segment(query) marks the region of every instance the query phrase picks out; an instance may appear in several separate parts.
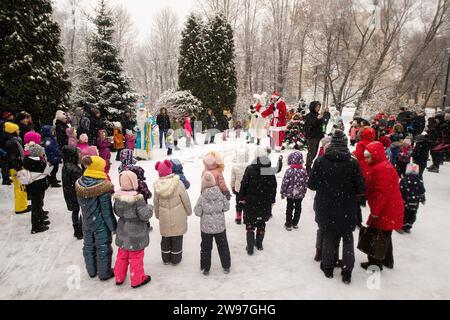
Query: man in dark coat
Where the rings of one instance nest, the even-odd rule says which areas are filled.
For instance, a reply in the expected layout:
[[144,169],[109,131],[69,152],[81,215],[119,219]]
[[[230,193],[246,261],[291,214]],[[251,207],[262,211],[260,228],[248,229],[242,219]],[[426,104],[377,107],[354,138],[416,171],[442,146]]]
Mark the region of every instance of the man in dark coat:
[[161,108],[160,112],[157,117],[156,121],[159,129],[159,139],[160,147],[162,150],[163,146],[163,138],[166,142],[168,130],[172,127],[171,126],[170,119],[167,113],[167,109],[165,108]]
[[20,131],[19,135],[21,139],[23,146],[24,137],[27,132],[31,131],[34,127],[32,123],[32,119],[30,114],[24,111],[23,111],[16,115],[16,123],[19,127]]
[[[272,208],[276,201],[277,183],[275,175],[279,168],[272,168],[270,159],[267,153],[263,154],[259,151],[259,156],[246,169],[241,183],[241,187],[237,198],[244,202],[244,213],[245,211],[244,222],[246,224],[247,236],[247,251],[249,255],[253,254],[255,243],[258,250],[263,250],[263,241],[265,234],[265,229],[266,223],[270,218],[272,214]],[[256,231],[256,241],[255,238],[255,229]]]
[[308,187],[316,193],[314,202],[315,220],[323,233],[322,256],[321,268],[327,278],[332,278],[335,264],[336,250],[342,237],[343,242],[342,273],[342,279],[347,285],[351,280],[351,274],[355,263],[353,232],[357,224],[358,198],[364,194],[365,188],[360,168],[357,160],[351,157],[346,136],[341,130],[336,130],[332,138],[331,144],[327,149],[324,156],[318,159],[315,163],[309,178]]
[[310,105],[310,112],[305,118],[305,135],[307,142],[308,153],[307,156],[306,167],[308,174],[311,170],[312,164],[317,155],[319,147],[320,141],[324,136],[322,127],[324,124],[323,116],[319,114],[321,106],[320,102],[316,101],[312,101]]
[[209,108],[207,111],[207,115],[205,116],[203,124],[207,133],[205,137],[205,144],[208,144],[208,137],[210,137],[209,143],[214,143],[215,136],[218,132],[218,128],[217,130],[218,123],[216,118],[213,113],[212,109]]
[[416,116],[412,119],[412,132],[414,137],[418,136],[418,135],[422,134],[425,128],[426,123],[425,116],[425,112],[423,111]]
[[6,139],[5,130],[4,132],[6,122],[14,122],[14,115],[10,112],[3,112],[2,116],[2,120],[0,120],[0,164],[1,168],[2,184],[5,185],[11,185],[12,182],[10,178],[8,166],[6,159],[6,146],[5,148]]
[[66,115],[64,114],[57,114],[57,117],[55,122],[56,138],[56,139],[58,143],[61,148],[66,145],[68,144],[68,137],[66,131],[66,129],[70,127],[67,123],[68,120]]

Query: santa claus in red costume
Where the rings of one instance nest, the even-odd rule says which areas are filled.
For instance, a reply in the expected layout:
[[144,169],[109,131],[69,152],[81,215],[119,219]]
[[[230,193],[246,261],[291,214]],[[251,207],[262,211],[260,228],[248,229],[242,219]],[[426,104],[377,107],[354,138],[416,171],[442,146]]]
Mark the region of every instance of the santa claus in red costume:
[[272,95],[270,102],[270,106],[261,113],[264,118],[271,116],[272,117],[269,129],[271,133],[271,147],[279,153],[283,149],[282,145],[284,141],[285,133],[287,122],[287,108],[285,102],[281,98],[281,94],[275,91]]

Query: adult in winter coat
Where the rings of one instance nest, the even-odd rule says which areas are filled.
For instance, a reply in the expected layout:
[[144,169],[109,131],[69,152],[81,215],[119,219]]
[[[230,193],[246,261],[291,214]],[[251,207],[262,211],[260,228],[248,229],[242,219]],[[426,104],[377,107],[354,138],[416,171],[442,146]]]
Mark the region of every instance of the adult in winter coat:
[[123,131],[126,132],[126,130],[128,130],[133,131],[136,125],[136,121],[133,120],[131,112],[128,109],[124,114],[121,122]]
[[200,265],[204,275],[208,275],[211,265],[211,252],[213,239],[215,239],[217,245],[222,266],[224,273],[229,273],[231,265],[231,258],[226,233],[226,226],[224,212],[227,212],[230,208],[229,202],[216,184],[214,177],[210,172],[206,172],[202,177],[202,192],[198,200],[194,209],[195,214],[201,218],[201,260]]
[[102,130],[106,129],[106,127],[104,123],[101,118],[101,113],[99,109],[95,108],[93,108],[92,110],[91,108],[90,127],[90,131],[89,135],[90,139],[90,144],[95,146],[96,145],[99,138],[99,131]]
[[76,183],[76,192],[78,201],[82,210],[84,242],[83,253],[88,274],[92,278],[99,276],[100,280],[107,280],[115,276],[111,267],[113,250],[111,245],[112,241],[112,233],[116,231],[117,223],[116,219],[114,215],[111,200],[111,192],[114,187],[107,179],[105,171],[106,162],[101,157],[95,156],[88,156],[83,158],[82,164],[87,168],[82,176]]
[[160,232],[162,237],[161,244],[161,253],[164,264],[170,264],[176,265],[181,262],[182,258],[183,235],[187,232],[187,217],[192,214],[192,209],[189,197],[183,184],[178,176],[172,173],[172,164],[168,159],[163,162],[157,162],[155,168],[158,172],[159,178],[154,184],[154,205],[155,215],[160,224]]
[[420,134],[420,135],[415,136],[415,144],[412,155],[413,162],[419,166],[419,176],[422,180],[423,178],[423,173],[426,168],[428,160],[428,157],[430,149],[430,144],[425,135]]
[[74,236],[79,240],[83,239],[82,224],[82,220],[80,214],[80,209],[77,198],[75,186],[76,182],[82,175],[82,170],[79,164],[81,160],[81,150],[73,146],[67,145],[62,148],[63,165],[62,172],[62,184],[64,197],[68,210],[72,212],[72,221],[74,232]]
[[415,137],[423,133],[424,129],[425,129],[426,123],[425,117],[426,115],[424,111],[422,111],[412,119],[412,132],[414,137]]
[[[263,250],[263,241],[265,233],[266,222],[270,219],[272,212],[272,208],[276,201],[277,183],[275,173],[271,167],[271,163],[270,158],[266,155],[259,155],[246,169],[242,180],[240,190],[238,196],[244,203],[244,223],[246,224],[247,236],[247,253],[252,256],[255,244],[258,250]],[[256,240],[255,237],[255,229],[256,231]]]
[[19,181],[16,176],[17,172],[23,168],[23,163],[24,151],[22,145],[22,141],[19,135],[19,126],[15,124],[10,122],[5,122],[5,131],[4,135],[6,156],[6,162],[8,167],[10,171],[10,175],[14,186],[14,192],[15,210],[16,214],[20,214],[25,213],[31,211],[31,206],[27,206],[27,195],[26,191],[25,186],[21,185]]
[[316,160],[309,178],[308,187],[316,192],[314,203],[315,220],[323,233],[322,256],[321,268],[327,278],[332,278],[339,244],[341,237],[343,242],[342,271],[342,279],[347,285],[351,280],[351,274],[355,263],[353,232],[357,224],[358,197],[362,195],[365,190],[363,178],[357,160],[353,159],[349,150],[347,136],[340,130],[336,130],[329,146],[326,150],[324,156]]
[[24,141],[24,135],[28,132],[34,129],[31,116],[30,114],[24,111],[18,113],[15,120],[17,125],[19,126],[20,133],[19,134],[20,137],[22,142]]
[[55,123],[56,139],[60,147],[61,148],[66,145],[68,144],[68,137],[66,131],[69,126],[67,123],[68,120],[66,114],[62,111],[58,111],[55,118]]
[[61,150],[59,145],[56,139],[56,133],[55,128],[49,125],[46,125],[42,128],[42,132],[47,160],[53,167],[53,169],[50,175],[49,180],[52,188],[57,188],[61,187],[58,180],[56,176],[59,169],[59,164],[61,163],[62,157]]
[[151,277],[144,272],[144,250],[149,244],[149,226],[148,222],[153,214],[153,209],[151,205],[147,205],[142,195],[137,192],[138,184],[137,176],[132,171],[123,171],[119,177],[121,189],[114,194],[114,211],[119,218],[116,236],[116,244],[119,248],[115,265],[114,270],[117,285],[122,285],[125,279],[129,265],[130,265],[131,283],[131,287],[136,288],[145,285],[151,281]]
[[213,113],[212,109],[208,108],[207,113],[205,117],[203,122],[204,126],[204,128],[207,132],[206,136],[205,137],[205,144],[208,144],[208,137],[209,139],[209,143],[214,143],[215,136],[219,131],[217,127],[218,127],[218,123],[216,118]]
[[6,159],[6,150],[5,145],[6,141],[5,130],[5,123],[8,122],[14,123],[14,117],[12,113],[10,112],[3,112],[2,116],[2,120],[0,120],[0,163],[2,180],[2,184],[5,185],[11,185],[12,181],[10,178],[8,166]]
[[310,112],[305,118],[305,137],[307,141],[308,154],[307,155],[306,168],[308,173],[310,173],[313,162],[317,155],[319,147],[320,141],[324,136],[323,132],[322,127],[324,123],[323,116],[319,114],[321,105],[318,101],[314,101],[309,105]]
[[290,154],[288,159],[288,163],[290,167],[286,172],[282,182],[281,191],[282,199],[287,198],[287,204],[285,228],[291,232],[292,228],[297,229],[302,209],[302,202],[307,190],[308,175],[303,167],[303,156],[301,152],[297,151]]
[[366,181],[368,202],[370,209],[370,215],[366,224],[371,228],[381,230],[389,239],[389,244],[387,253],[385,259],[381,261],[369,256],[367,262],[361,264],[362,267],[366,269],[371,265],[377,265],[381,270],[383,265],[389,268],[393,268],[394,264],[393,253],[393,249],[391,236],[393,230],[399,230],[403,228],[404,210],[404,205],[399,184],[399,178],[396,170],[388,160],[383,145],[379,142],[375,142],[370,144],[366,147],[365,156],[371,168],[370,173]]
[[167,109],[165,108],[161,108],[156,120],[159,130],[159,139],[160,147],[162,150],[163,144],[163,138],[165,142],[166,141],[167,135],[168,130],[171,129],[171,124],[170,119],[167,113]]

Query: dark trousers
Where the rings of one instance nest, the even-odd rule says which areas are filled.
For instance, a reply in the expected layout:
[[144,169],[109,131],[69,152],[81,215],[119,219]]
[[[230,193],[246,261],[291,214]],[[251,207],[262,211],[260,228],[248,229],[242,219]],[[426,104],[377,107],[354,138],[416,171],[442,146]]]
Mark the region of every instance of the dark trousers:
[[82,226],[82,220],[79,213],[80,209],[79,207],[72,211],[72,222],[75,229],[77,226],[80,227]]
[[336,260],[339,255],[339,246],[341,238],[343,242],[342,259],[342,271],[352,271],[355,263],[355,262],[353,231],[345,231],[345,232],[333,230],[325,230],[323,234],[322,255],[322,264],[325,269],[330,269],[334,268]]
[[1,167],[1,174],[4,185],[5,183],[9,183],[10,178],[9,174],[9,170],[8,165],[6,161],[0,161]]
[[244,204],[238,197],[237,195],[236,198],[236,212],[242,212],[244,208]]
[[123,149],[117,149],[116,159],[114,160],[119,161],[120,161],[120,154],[122,150],[125,150]]
[[201,249],[200,260],[201,270],[209,271],[211,266],[211,254],[213,243],[214,238],[218,249],[218,250],[222,268],[229,269],[231,265],[231,259],[229,247],[226,234],[226,230],[224,232],[216,234],[211,234],[201,233]]
[[287,201],[286,218],[286,222],[285,224],[287,227],[296,226],[298,225],[300,219],[302,208],[302,200],[304,199],[289,199],[288,197]]
[[400,177],[401,177],[405,174],[407,167],[408,163],[406,162],[401,161],[397,161],[396,170],[399,176]]
[[167,156],[172,155],[172,148],[168,148],[167,155],[169,155]]
[[372,265],[376,265],[380,267],[383,265],[389,267],[393,267],[394,263],[393,253],[392,236],[392,231],[387,231],[383,230],[382,232],[388,237],[388,241],[389,243],[385,259],[383,260],[378,260],[370,256],[368,256],[368,260],[371,266]]
[[[246,224],[247,236],[247,246],[252,246],[252,244],[256,244],[257,248],[262,247],[263,240],[265,235],[265,231],[266,223],[264,222],[256,222],[254,223],[248,223]],[[255,229],[256,231],[256,239],[255,236]]]
[[169,129],[159,129],[159,138],[160,148],[164,147],[163,146],[163,137],[165,142],[166,141],[168,130]]
[[404,224],[403,228],[404,230],[408,230],[412,229],[414,222],[415,224],[418,209],[416,208],[409,208],[405,207],[404,216]]
[[431,152],[432,161],[434,166],[438,168],[439,168],[440,165],[443,158],[443,153],[441,152]]
[[183,236],[176,236],[174,237],[162,237],[161,244],[161,249],[162,259],[164,263],[168,263],[177,264],[181,262],[182,256]]
[[57,182],[57,180],[56,176],[59,169],[59,163],[55,163],[57,164],[53,164],[53,168],[50,174],[49,178],[49,182],[52,184],[53,184]]
[[94,278],[97,274],[101,280],[110,278],[112,274],[112,258],[113,250],[111,245],[112,241],[112,235],[107,226],[103,222],[101,225],[97,225],[95,231],[88,228],[83,228],[84,241],[83,252],[87,271],[90,277]]
[[313,164],[313,162],[317,155],[319,147],[320,141],[322,139],[318,138],[310,138],[312,139],[307,139],[307,146],[308,150],[306,166],[308,173],[310,172]]
[[41,190],[40,190],[36,188],[33,188],[38,190],[33,190],[33,192],[29,192],[28,195],[30,197],[31,201],[32,208],[31,215],[31,219],[32,229],[34,229],[39,226],[39,225],[42,221],[44,216],[43,210],[45,193],[45,189]]
[[423,178],[423,172],[425,171],[427,164],[427,162],[422,162],[424,163],[418,163],[419,169],[419,176],[422,180]]

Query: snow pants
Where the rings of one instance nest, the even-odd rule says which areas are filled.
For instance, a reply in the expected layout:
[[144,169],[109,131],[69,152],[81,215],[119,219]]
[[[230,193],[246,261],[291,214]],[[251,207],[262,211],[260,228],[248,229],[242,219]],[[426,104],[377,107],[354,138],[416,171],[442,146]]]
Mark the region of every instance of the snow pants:
[[339,255],[339,247],[341,238],[343,242],[342,263],[342,271],[352,271],[354,267],[355,261],[354,245],[353,232],[351,231],[324,230],[323,236],[322,251],[322,264],[325,269],[330,269],[334,268],[336,262]]
[[418,209],[410,208],[405,207],[404,214],[404,223],[403,230],[411,230],[416,220],[417,213]]
[[180,263],[182,259],[183,236],[166,237],[162,236],[161,245],[161,251],[162,259],[164,263],[171,263],[175,265]]
[[137,286],[146,280],[146,275],[144,271],[144,261],[143,263],[144,255],[144,250],[135,251],[131,251],[119,248],[114,268],[114,274],[116,279],[116,283],[123,283],[125,279],[128,270],[128,266],[130,266],[130,274],[131,286]]
[[287,202],[286,217],[286,221],[285,225],[288,227],[297,226],[299,222],[301,214],[302,208],[302,204],[303,198],[301,199],[289,199],[288,197]]
[[112,266],[112,258],[113,250],[111,245],[112,241],[112,235],[105,224],[103,222],[101,225],[97,224],[94,230],[88,227],[88,224],[83,221],[83,228],[84,242],[83,253],[87,271],[90,277],[94,278],[97,274],[101,280],[107,279],[111,277],[112,273],[111,264]]
[[201,240],[202,238],[201,247],[200,262],[201,270],[209,271],[211,266],[211,253],[213,245],[213,240],[214,238],[218,249],[220,259],[222,267],[226,269],[230,268],[231,264],[231,259],[229,247],[226,234],[226,230],[221,233],[215,234],[211,234],[201,233]]
[[25,186],[21,185],[16,176],[17,172],[15,169],[11,169],[10,172],[11,177],[13,182],[14,189],[15,205],[15,211],[17,212],[21,212],[27,209],[28,205],[27,200],[27,195],[26,191]]

